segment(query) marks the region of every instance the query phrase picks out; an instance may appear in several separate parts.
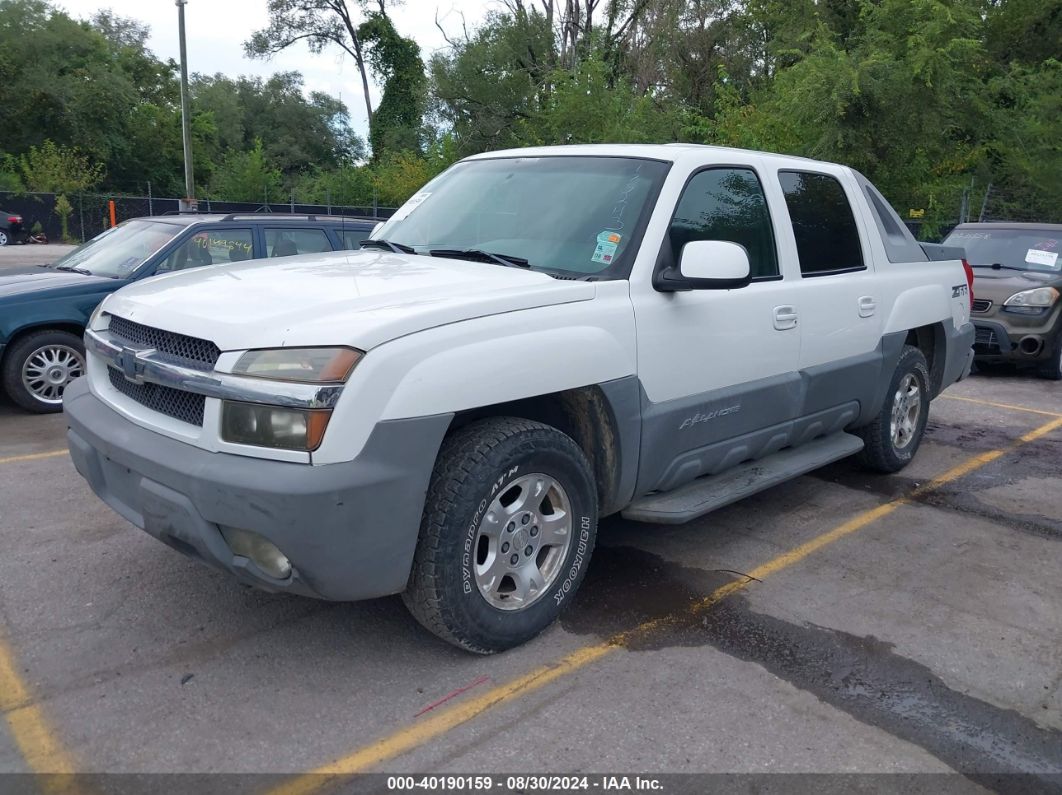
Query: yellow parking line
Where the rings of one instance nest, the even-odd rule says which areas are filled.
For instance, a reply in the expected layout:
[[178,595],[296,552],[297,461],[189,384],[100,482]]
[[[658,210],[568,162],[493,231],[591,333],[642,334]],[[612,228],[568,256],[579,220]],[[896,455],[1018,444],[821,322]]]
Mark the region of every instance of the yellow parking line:
[[[537,668],[527,674],[397,731],[329,764],[297,777],[270,791],[269,795],[306,795],[315,792],[329,782],[321,776],[352,774],[365,771],[416,748],[479,716],[494,707],[535,691],[560,678],[573,673],[675,620],[677,615],[651,620],[602,642],[580,648],[550,665]],[[875,507],[752,570],[745,578],[728,583],[693,605],[690,610],[697,613],[707,610],[755,581],[762,580],[796,564],[821,549],[887,516],[916,497],[935,490],[978,469],[1020,447],[1062,427],[1062,415],[1024,435],[1008,446],[976,455],[931,480],[910,494]]]
[[1011,404],[983,400],[954,395],[942,394],[939,397],[951,400],[957,400],[987,406],[1053,417],[1062,417],[1062,412],[1055,412]]
[[0,464],[14,463],[46,459],[51,458],[68,455],[68,450],[60,450],[41,453],[30,454],[0,458]]
[[4,641],[0,637],[0,711],[23,758],[30,769],[36,773],[69,774],[74,772],[75,766],[49,727],[40,707],[31,703],[29,691],[19,675],[14,658]]

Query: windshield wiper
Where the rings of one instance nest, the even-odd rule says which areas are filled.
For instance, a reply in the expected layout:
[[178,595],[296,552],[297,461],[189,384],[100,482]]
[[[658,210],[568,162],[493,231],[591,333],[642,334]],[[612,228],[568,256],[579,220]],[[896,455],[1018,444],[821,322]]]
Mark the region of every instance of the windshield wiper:
[[1024,271],[1026,269],[999,263],[992,263],[990,264],[972,264],[971,267],[976,268],[990,268],[994,270],[1007,269],[1019,271]]
[[84,268],[77,266],[56,266],[56,270],[66,271],[70,271],[86,275],[93,275],[90,271]]
[[433,249],[428,252],[433,256],[493,262],[509,267],[513,267],[529,269],[531,267],[530,262],[526,259],[518,257],[512,255],[493,253],[475,249],[460,250],[456,249]]
[[360,249],[376,248],[390,251],[396,253],[404,253],[411,254],[415,253],[413,247],[403,244],[381,239],[365,239],[360,242]]

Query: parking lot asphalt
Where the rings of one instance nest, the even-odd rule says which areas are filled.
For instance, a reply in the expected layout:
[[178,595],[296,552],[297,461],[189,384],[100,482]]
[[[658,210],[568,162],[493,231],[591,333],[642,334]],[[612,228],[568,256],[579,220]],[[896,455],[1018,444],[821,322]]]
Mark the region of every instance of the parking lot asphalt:
[[11,245],[0,247],[0,276],[7,270],[28,265],[50,264],[56,261],[74,248],[74,246],[61,244],[34,244],[32,245]]
[[[1062,384],[1011,374],[968,378],[934,402],[926,439],[913,465],[895,476],[872,475],[845,460],[678,528],[604,519],[587,580],[563,621],[523,648],[489,658],[467,655],[435,639],[410,619],[397,597],[356,604],[335,604],[245,590],[224,575],[177,554],[126,523],[93,496],[65,454],[63,416],[30,416],[0,402],[0,712],[0,772],[306,772],[311,770],[413,772],[695,772],[964,773],[968,782],[993,788],[996,773],[1062,774]],[[318,778],[289,780],[285,792],[312,792]]]

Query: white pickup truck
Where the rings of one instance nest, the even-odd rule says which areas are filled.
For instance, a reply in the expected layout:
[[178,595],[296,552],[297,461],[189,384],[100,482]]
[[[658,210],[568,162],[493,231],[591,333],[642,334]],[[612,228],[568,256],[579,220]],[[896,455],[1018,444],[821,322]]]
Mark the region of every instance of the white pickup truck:
[[253,586],[335,600],[355,600],[400,593],[417,619],[438,636],[473,652],[495,652],[525,642],[551,623],[573,598],[590,562],[599,517],[617,513],[637,522],[680,523],[837,459],[856,454],[877,471],[899,471],[918,449],[932,398],[969,371],[974,330],[969,321],[972,277],[959,250],[917,244],[873,185],[850,168],[792,157],[693,145],[605,145],[526,149],[483,154],[458,163],[423,188],[355,252],[313,255],[170,274],[126,287],[104,300],[86,331],[87,374],[65,392],[69,447],[78,470],[113,509],[152,536]]

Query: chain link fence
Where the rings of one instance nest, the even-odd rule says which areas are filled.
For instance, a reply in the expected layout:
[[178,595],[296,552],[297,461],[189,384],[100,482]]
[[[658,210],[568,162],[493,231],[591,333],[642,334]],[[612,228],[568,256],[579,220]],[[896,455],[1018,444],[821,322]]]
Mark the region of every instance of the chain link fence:
[[[59,195],[47,193],[22,193],[0,192],[0,212],[22,215],[25,233],[40,231],[52,242],[61,242],[64,238],[83,243],[111,226],[111,202],[114,202],[114,216],[117,223],[132,218],[176,214],[179,210],[179,199],[172,198],[118,194],[92,193],[67,196],[65,204]],[[324,205],[299,203],[292,200],[286,203],[231,202],[204,199],[199,201],[199,212],[204,213],[270,213],[350,216],[368,219],[384,220],[392,215],[396,208],[373,206]]]
[[[992,184],[972,182],[936,200],[933,207],[900,211],[905,223],[919,241],[939,242],[959,223],[982,221],[1034,222],[1043,220],[1021,202]],[[110,226],[110,201],[115,203],[115,220],[119,222],[132,218],[176,213],[179,209],[179,199],[129,194],[86,193],[67,197],[65,232],[68,239],[82,242],[99,234]],[[207,213],[283,213],[350,216],[381,220],[391,217],[396,208],[367,205],[310,204],[297,202],[294,196],[286,203],[235,202],[205,199],[199,201],[199,211]],[[22,215],[26,233],[39,228],[50,241],[57,242],[64,238],[63,219],[59,212],[61,202],[56,194],[0,192],[0,211]]]
[[968,184],[956,187],[945,195],[935,197],[928,208],[910,209],[902,213],[905,223],[917,239],[929,242],[939,242],[958,224],[976,222],[1044,223],[1057,222],[1056,218],[1045,218],[1041,212],[1030,208],[1027,198],[1016,196],[992,182],[980,182],[972,179]]

